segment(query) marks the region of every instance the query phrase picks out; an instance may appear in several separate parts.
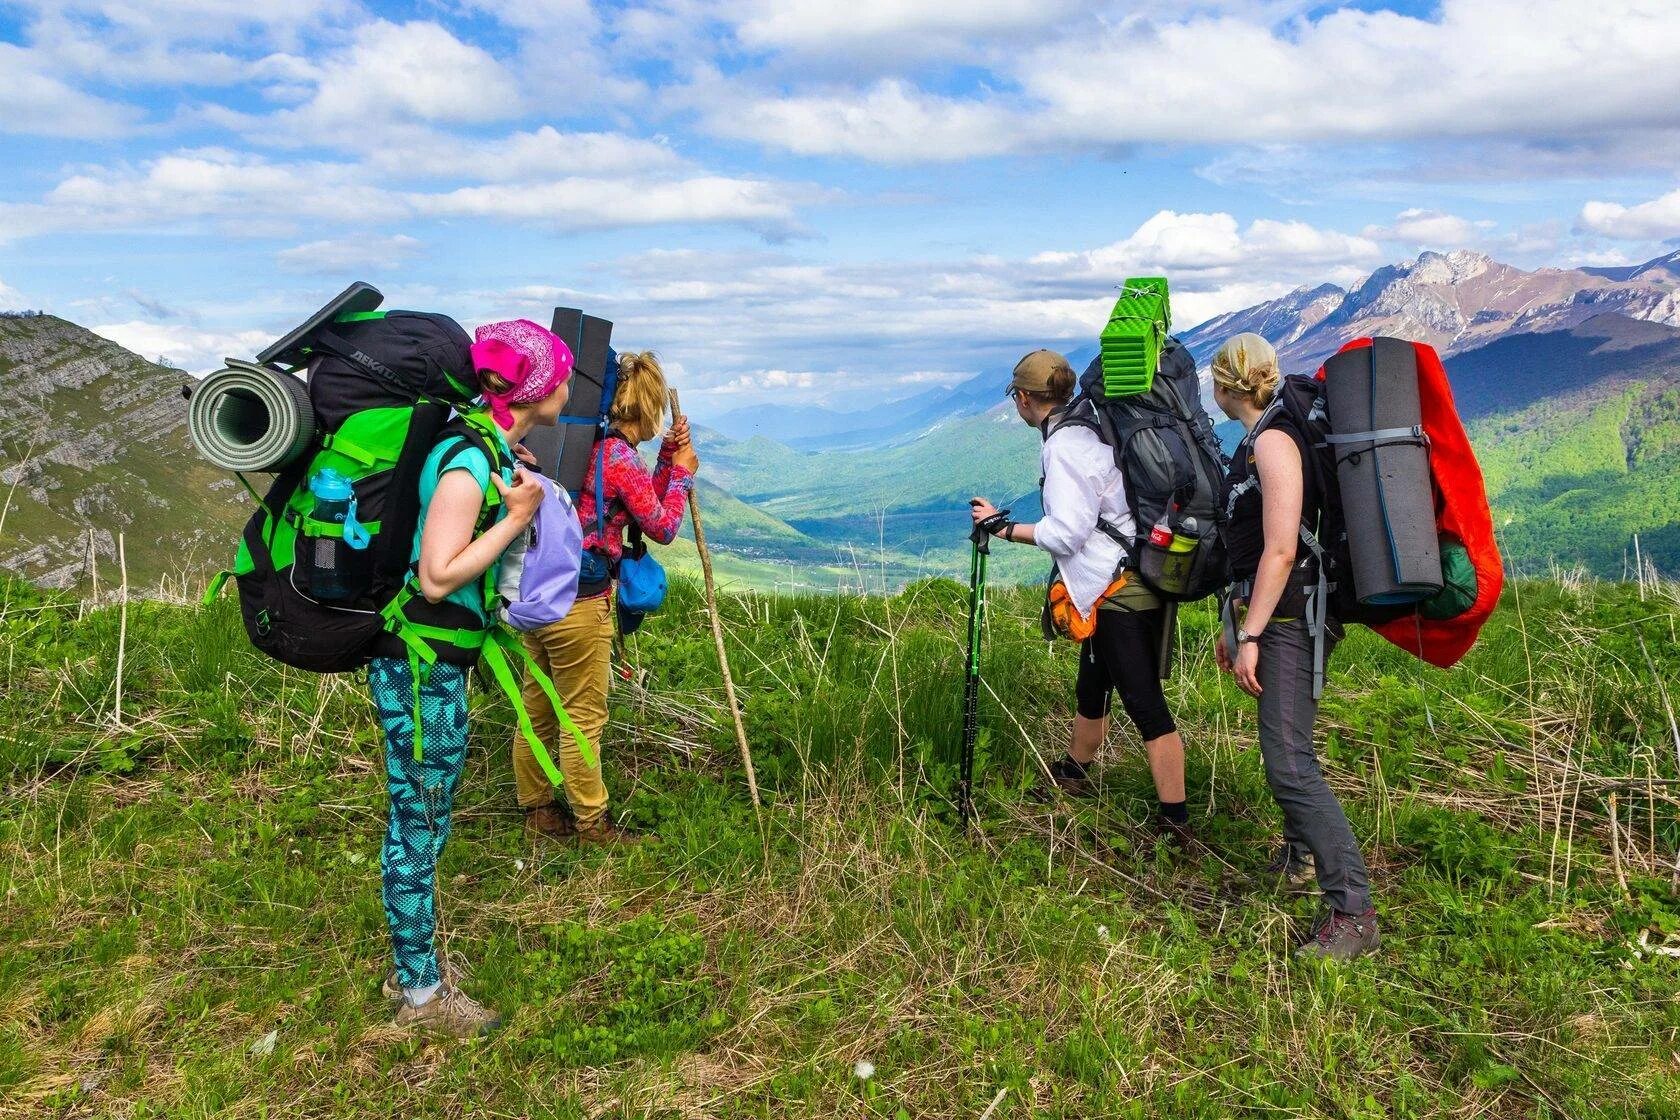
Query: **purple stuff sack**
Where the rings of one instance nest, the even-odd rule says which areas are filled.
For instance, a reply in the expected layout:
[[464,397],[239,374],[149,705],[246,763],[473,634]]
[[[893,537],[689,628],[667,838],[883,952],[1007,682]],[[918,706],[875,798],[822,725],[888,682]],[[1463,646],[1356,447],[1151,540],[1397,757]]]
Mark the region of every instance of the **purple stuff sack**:
[[571,608],[577,595],[582,547],[582,528],[569,496],[556,481],[533,473],[529,477],[544,487],[546,493],[528,530],[503,554],[496,587],[505,604],[501,612],[502,620],[518,631],[533,631],[563,619]]

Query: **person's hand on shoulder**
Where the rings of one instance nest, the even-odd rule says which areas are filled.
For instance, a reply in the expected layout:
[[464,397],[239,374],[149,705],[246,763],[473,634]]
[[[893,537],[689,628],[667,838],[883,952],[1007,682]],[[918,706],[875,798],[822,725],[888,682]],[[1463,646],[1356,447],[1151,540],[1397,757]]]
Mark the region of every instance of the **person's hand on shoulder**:
[[516,468],[512,485],[503,481],[499,474],[493,474],[492,479],[503,501],[508,517],[527,524],[533,519],[544,497],[544,487],[522,468]]

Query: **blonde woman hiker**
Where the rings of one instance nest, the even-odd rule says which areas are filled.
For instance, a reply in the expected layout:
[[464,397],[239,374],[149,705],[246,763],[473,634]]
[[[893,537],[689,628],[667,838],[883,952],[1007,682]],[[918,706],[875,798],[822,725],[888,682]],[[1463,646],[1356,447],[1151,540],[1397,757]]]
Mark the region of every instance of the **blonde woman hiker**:
[[[1284,815],[1283,843],[1267,871],[1290,886],[1303,886],[1315,878],[1328,907],[1296,954],[1349,961],[1380,946],[1380,935],[1365,864],[1341,804],[1323,776],[1315,750],[1314,724],[1316,717],[1314,640],[1306,622],[1308,587],[1316,588],[1317,574],[1310,551],[1301,546],[1301,532],[1318,524],[1320,496],[1305,465],[1312,450],[1286,410],[1273,401],[1280,377],[1276,352],[1262,336],[1246,332],[1227,341],[1211,364],[1214,399],[1225,414],[1248,429],[1231,460],[1229,518],[1225,530],[1231,584],[1224,605],[1225,624],[1216,646],[1218,665],[1258,702],[1260,747],[1268,784]],[[1329,615],[1323,637],[1325,662],[1342,634],[1340,621]]]
[[[584,530],[585,576],[589,575],[588,553],[600,559],[601,578],[580,580],[577,601],[564,619],[522,637],[534,661],[550,676],[563,706],[598,755],[608,715],[607,700],[613,637],[613,572],[625,551],[625,533],[632,528],[663,545],[675,540],[699,464],[685,420],[678,420],[665,435],[651,473],[635,449],[661,433],[667,393],[663,370],[653,352],[620,354],[618,383],[610,413],[610,430],[597,447],[581,492],[577,511]],[[601,767],[589,767],[571,739],[561,731],[549,701],[533,682],[527,679],[523,698],[542,742],[559,744],[558,762],[565,779],[563,801],[535,759],[522,732],[516,732],[512,750],[517,793],[528,833],[537,838],[615,845],[635,842],[641,838],[610,818],[608,793]],[[597,534],[596,474],[601,472],[603,530]]]
[[1072,400],[1077,377],[1064,357],[1048,349],[1027,354],[1016,366],[1006,390],[1021,420],[1043,433],[1041,456],[1043,519],[1033,524],[1004,521],[989,500],[971,500],[972,517],[998,539],[1038,547],[1053,556],[1070,604],[1093,625],[1081,638],[1074,727],[1066,753],[1048,765],[1049,781],[1072,796],[1090,796],[1095,758],[1106,736],[1115,692],[1142,741],[1159,800],[1155,826],[1180,846],[1195,840],[1186,805],[1183,742],[1165,699],[1158,670],[1165,614],[1164,603],[1126,568],[1126,542],[1136,539],[1137,527],[1127,501],[1126,482],[1111,450],[1089,426],[1059,423]]
[[[545,492],[513,464],[512,446],[535,426],[555,423],[567,398],[572,356],[563,341],[533,322],[518,320],[480,326],[471,351],[485,402],[452,423],[424,463],[419,481],[421,507],[414,540],[410,586],[392,607],[415,642],[433,643],[432,635],[490,632],[485,575],[494,571],[502,554],[530,523]],[[387,998],[400,1001],[395,1025],[463,1037],[485,1033],[500,1024],[499,1016],[460,989],[437,953],[436,866],[450,835],[452,803],[468,752],[468,663],[452,660],[446,647],[431,643],[428,664],[414,645],[404,657],[399,650],[385,650],[369,664],[369,686],[385,736],[389,813],[382,853],[382,893],[396,967],[383,986]]]

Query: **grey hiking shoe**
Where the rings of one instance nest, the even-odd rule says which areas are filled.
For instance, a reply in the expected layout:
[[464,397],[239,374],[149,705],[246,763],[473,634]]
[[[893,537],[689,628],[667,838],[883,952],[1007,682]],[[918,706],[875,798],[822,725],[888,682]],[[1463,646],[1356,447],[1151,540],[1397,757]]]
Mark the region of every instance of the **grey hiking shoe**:
[[1361,915],[1351,915],[1332,909],[1318,919],[1305,942],[1294,951],[1298,959],[1316,958],[1347,962],[1378,949],[1381,943],[1378,920],[1375,909],[1371,908]]
[[[395,969],[385,977],[381,987],[381,994],[388,1001],[396,1002],[404,999],[404,992]],[[452,987],[460,980],[459,975],[441,951],[437,954],[441,983]]]
[[1291,844],[1284,842],[1263,871],[1267,881],[1282,893],[1303,894],[1316,893],[1317,889],[1315,864],[1310,853],[1303,857],[1297,856]]
[[394,1024],[435,1034],[460,1038],[478,1037],[494,1030],[502,1024],[500,1016],[451,984],[444,983],[431,999],[418,1007],[404,1002],[395,1015]]

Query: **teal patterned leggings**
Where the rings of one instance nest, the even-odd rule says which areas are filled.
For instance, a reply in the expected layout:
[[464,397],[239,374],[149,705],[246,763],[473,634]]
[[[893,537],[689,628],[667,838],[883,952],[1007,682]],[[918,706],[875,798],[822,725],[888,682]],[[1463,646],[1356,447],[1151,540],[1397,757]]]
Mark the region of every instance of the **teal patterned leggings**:
[[369,664],[369,685],[385,735],[389,814],[382,854],[382,894],[401,986],[414,989],[437,983],[441,977],[434,942],[436,923],[435,894],[436,866],[450,832],[453,795],[465,762],[468,734],[467,669],[441,663],[434,665],[421,689],[421,717],[424,721],[423,762],[414,761],[414,682],[407,660],[380,658]]

